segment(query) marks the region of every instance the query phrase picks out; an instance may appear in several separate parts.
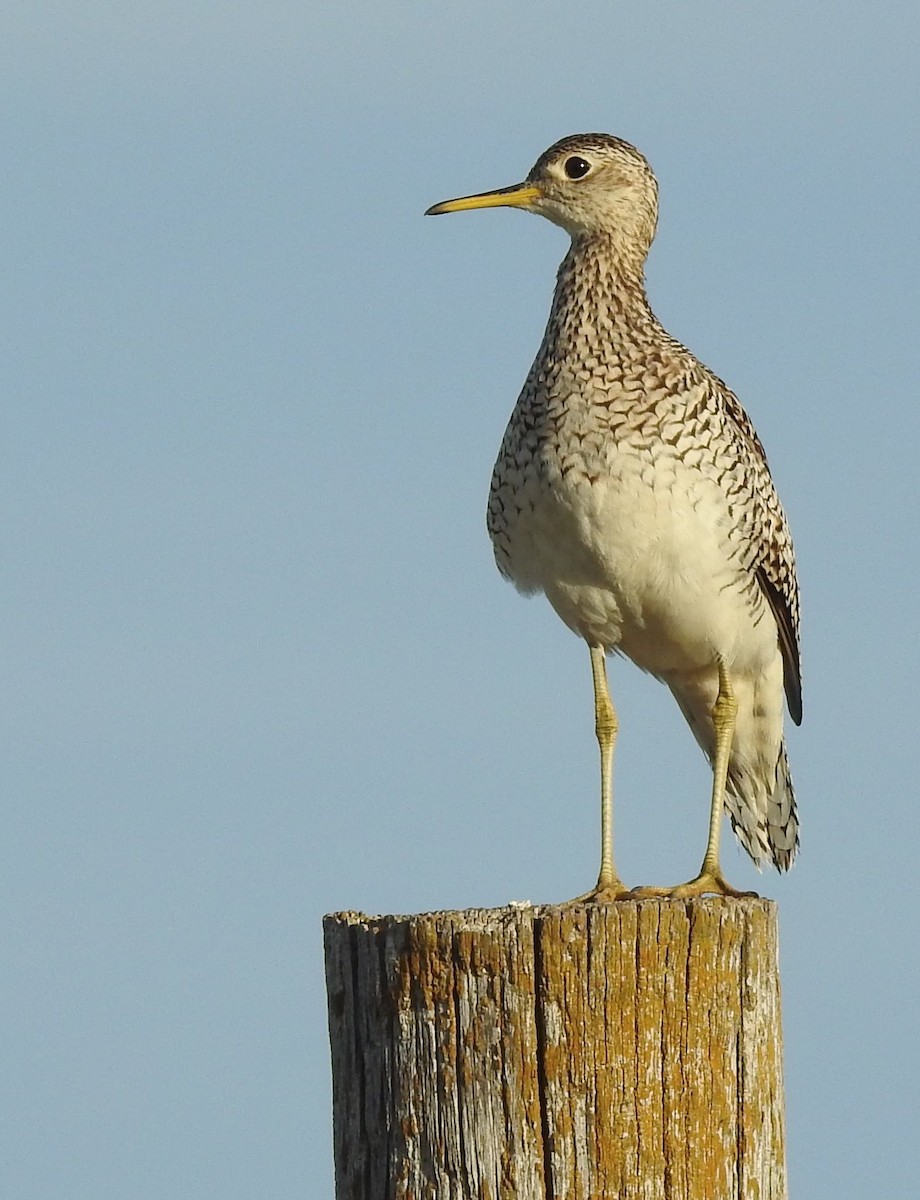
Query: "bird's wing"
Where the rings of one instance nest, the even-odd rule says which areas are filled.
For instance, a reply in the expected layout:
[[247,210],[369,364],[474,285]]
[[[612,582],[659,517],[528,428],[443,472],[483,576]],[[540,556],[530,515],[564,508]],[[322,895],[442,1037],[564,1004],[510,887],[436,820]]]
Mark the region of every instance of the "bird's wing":
[[763,445],[739,400],[720,380],[721,397],[744,477],[745,488],[751,499],[752,526],[746,532],[754,551],[751,567],[775,617],[784,667],[784,684],[790,715],[797,725],[802,721],[802,700],[800,638],[800,601],[793,546],[787,520],[772,479]]

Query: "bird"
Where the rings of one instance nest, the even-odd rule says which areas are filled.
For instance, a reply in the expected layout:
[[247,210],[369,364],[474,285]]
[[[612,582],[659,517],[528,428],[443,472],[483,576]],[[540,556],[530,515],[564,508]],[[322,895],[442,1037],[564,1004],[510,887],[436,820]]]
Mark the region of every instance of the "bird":
[[[726,882],[719,858],[723,811],[745,851],[759,868],[765,860],[782,872],[791,867],[799,846],[798,818],[784,735],[784,701],[794,724],[802,723],[800,601],[792,539],[761,441],[738,398],[725,383],[662,327],[647,298],[644,267],[659,221],[658,183],[648,160],[633,144],[605,133],[565,136],[542,154],[522,183],[434,204],[425,215],[504,206],[543,216],[569,234],[571,244],[559,268],[548,323],[504,435],[491,479],[486,521],[499,571],[524,594],[541,593],[589,651],[594,697],[595,731],[600,753],[601,863],[596,886],[576,900],[600,904],[635,896],[746,896]],[[698,874],[677,886],[627,888],[616,869],[613,846],[613,757],[619,726],[606,675],[608,654],[621,654],[668,686],[712,769],[706,850]]]

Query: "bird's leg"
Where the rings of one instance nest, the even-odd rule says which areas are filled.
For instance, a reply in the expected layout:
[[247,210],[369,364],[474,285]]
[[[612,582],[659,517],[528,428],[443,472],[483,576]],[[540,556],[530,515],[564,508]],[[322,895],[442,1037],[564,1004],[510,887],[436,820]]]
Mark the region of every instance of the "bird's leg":
[[613,757],[618,725],[617,717],[609,692],[606,670],[606,658],[604,648],[591,646],[590,651],[595,707],[595,730],[600,752],[601,787],[601,863],[596,892],[622,885],[616,873],[613,856],[613,807],[612,784]]
[[595,729],[600,751],[601,781],[601,864],[597,884],[591,892],[577,898],[573,903],[582,902],[602,903],[622,898],[630,894],[616,872],[613,855],[613,818],[612,773],[614,747],[618,728],[616,713],[610,697],[607,681],[605,651],[603,647],[591,645],[590,649],[595,707]]
[[702,866],[698,875],[691,881],[673,888],[636,888],[633,894],[639,896],[669,896],[680,899],[710,893],[732,896],[755,896],[756,893],[737,891],[726,882],[721,872],[719,846],[728,770],[738,707],[727,668],[721,658],[718,663],[719,689],[712,711],[712,717],[715,737],[715,747],[712,765],[713,779],[708,838]]
[[713,781],[707,845],[699,876],[676,890],[676,895],[686,896],[713,892],[736,896],[752,893],[740,893],[727,884],[721,872],[719,851],[728,770],[738,707],[727,668],[720,658],[719,663],[719,689],[712,713],[715,741],[715,749],[712,766]]

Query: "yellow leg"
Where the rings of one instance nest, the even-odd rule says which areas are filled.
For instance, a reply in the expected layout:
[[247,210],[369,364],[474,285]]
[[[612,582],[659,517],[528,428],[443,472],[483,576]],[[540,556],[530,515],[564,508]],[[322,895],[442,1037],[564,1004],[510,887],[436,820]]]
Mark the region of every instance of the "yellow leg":
[[689,882],[673,888],[636,888],[633,894],[637,896],[670,896],[676,898],[685,898],[710,893],[734,896],[753,896],[757,893],[737,891],[726,882],[721,872],[719,846],[728,769],[736,721],[737,705],[728,671],[721,659],[718,664],[719,678],[719,690],[712,711],[712,717],[715,736],[715,748],[712,767],[713,780],[707,845],[700,873]]
[[616,713],[610,697],[606,673],[605,649],[591,645],[590,651],[594,692],[595,716],[595,729],[600,752],[601,780],[601,864],[597,884],[591,892],[577,898],[573,903],[582,902],[604,903],[631,895],[616,872],[613,854],[613,819],[612,774],[614,748],[618,727]]

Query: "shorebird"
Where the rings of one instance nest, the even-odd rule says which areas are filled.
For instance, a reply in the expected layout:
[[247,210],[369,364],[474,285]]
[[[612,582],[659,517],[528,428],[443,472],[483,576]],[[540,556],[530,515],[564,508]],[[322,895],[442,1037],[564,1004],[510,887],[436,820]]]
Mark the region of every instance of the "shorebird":
[[[428,215],[507,205],[544,216],[570,234],[543,340],[510,419],[492,475],[487,522],[499,571],[525,593],[542,592],[564,622],[589,645],[601,766],[601,865],[596,887],[578,900],[603,902],[633,895],[740,895],[722,875],[719,846],[723,810],[743,847],[758,866],[766,859],[782,871],[790,868],[799,845],[796,806],[783,734],[783,692],[794,723],[802,721],[798,593],[792,541],[761,442],[741,404],[725,383],[666,332],[650,309],[643,272],[658,220],[658,183],[646,158],[630,143],[604,133],[566,136],[542,154],[522,184],[438,203]],[[688,882],[672,888],[626,889],[614,863],[612,768],[618,723],[607,682],[607,652],[619,652],[668,685],[713,770],[708,835],[701,871]]]

